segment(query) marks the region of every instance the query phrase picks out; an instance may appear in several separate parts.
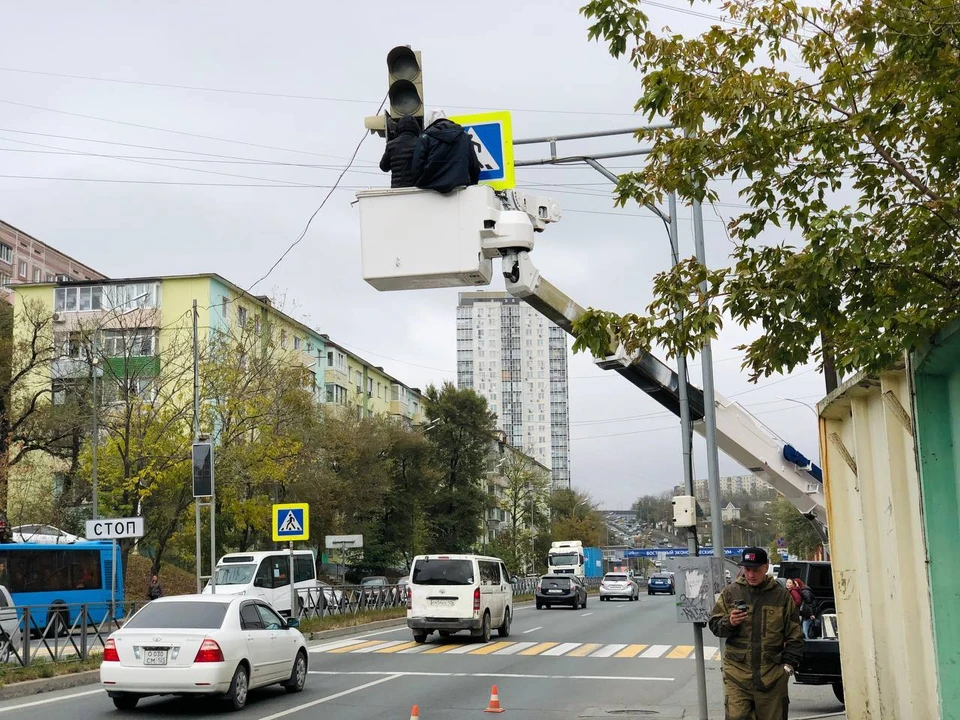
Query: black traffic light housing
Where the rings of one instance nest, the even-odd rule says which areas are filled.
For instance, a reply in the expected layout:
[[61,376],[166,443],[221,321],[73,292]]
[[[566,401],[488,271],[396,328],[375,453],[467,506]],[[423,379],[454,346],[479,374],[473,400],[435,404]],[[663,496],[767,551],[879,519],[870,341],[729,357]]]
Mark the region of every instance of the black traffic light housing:
[[365,118],[365,127],[382,136],[387,135],[388,125],[387,117],[397,120],[404,115],[410,115],[417,118],[422,129],[424,120],[424,103],[421,56],[419,51],[412,50],[409,46],[396,46],[387,55],[388,79],[388,108],[383,115],[369,116]]

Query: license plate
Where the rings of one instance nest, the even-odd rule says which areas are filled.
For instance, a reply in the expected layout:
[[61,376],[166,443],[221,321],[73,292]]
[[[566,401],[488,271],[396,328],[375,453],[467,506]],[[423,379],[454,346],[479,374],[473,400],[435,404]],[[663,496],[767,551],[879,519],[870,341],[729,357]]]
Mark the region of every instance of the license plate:
[[548,593],[557,594],[562,594],[564,591],[560,589],[550,589],[549,588]]
[[152,649],[144,651],[144,665],[162,666],[167,664],[167,658],[168,654],[166,649]]
[[435,600],[430,600],[430,605],[436,607],[451,607],[455,605],[455,601],[451,599],[450,600],[442,599]]

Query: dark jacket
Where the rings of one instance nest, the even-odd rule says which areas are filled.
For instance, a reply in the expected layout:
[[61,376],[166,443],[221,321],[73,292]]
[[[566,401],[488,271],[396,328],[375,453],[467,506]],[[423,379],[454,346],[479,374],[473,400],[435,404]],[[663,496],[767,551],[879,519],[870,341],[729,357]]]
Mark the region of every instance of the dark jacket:
[[406,115],[400,118],[397,127],[397,135],[387,141],[384,154],[380,162],[380,169],[384,172],[391,172],[391,188],[415,187],[415,178],[411,170],[411,164],[420,129],[418,122],[413,116]]
[[[743,576],[723,589],[709,619],[709,627],[716,636],[727,639],[723,660],[723,672],[725,678],[748,690],[770,691],[785,675],[783,665],[788,664],[796,668],[802,659],[804,643],[796,606],[789,592],[769,575],[758,587],[750,587]],[[747,603],[749,613],[745,622],[735,627],[730,624],[729,617],[735,603],[741,600]]]
[[162,588],[159,582],[156,584],[149,584],[147,594],[148,600],[154,600],[162,597]]
[[481,168],[471,137],[461,126],[445,118],[440,118],[427,127],[417,140],[412,162],[412,172],[417,187],[447,193],[460,186],[477,185]]

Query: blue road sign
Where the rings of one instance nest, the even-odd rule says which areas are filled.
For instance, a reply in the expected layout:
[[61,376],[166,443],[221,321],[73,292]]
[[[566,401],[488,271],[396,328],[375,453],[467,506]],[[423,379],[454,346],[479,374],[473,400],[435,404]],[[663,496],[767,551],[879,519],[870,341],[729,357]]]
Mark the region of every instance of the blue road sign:
[[[624,557],[628,558],[637,557],[657,557],[662,553],[669,557],[685,557],[690,555],[688,548],[663,547],[661,548],[637,548],[625,550]],[[743,553],[744,548],[740,547],[727,547],[724,551],[725,557],[738,556]],[[713,547],[700,547],[700,556],[713,556]]]
[[294,504],[277,504],[272,506],[272,520],[273,538],[274,542],[287,541],[303,541],[309,539],[309,503],[296,503]]

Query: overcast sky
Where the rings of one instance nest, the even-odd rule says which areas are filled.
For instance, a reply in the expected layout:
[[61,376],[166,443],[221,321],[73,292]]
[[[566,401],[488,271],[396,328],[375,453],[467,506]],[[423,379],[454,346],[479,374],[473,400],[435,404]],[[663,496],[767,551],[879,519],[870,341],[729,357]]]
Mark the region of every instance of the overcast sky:
[[[640,83],[628,62],[611,58],[603,46],[587,41],[587,23],[568,0],[452,2],[426,12],[422,4],[390,2],[105,2],[7,3],[0,64],[0,217],[111,277],[216,272],[245,288],[261,277],[299,233],[363,136],[363,116],[375,113],[386,91],[386,52],[403,43],[423,52],[426,104],[453,113],[510,110],[516,138],[631,127],[643,122],[631,113]],[[367,135],[356,161],[303,240],[256,290],[282,297],[287,311],[414,387],[455,379],[455,289],[378,294],[361,278],[356,190],[390,183],[376,167],[384,141]],[[650,278],[669,265],[667,238],[659,221],[637,207],[614,209],[608,182],[594,170],[582,167],[517,169],[518,186],[556,198],[565,217],[538,237],[533,259],[544,275],[584,306],[640,313],[650,300]],[[589,357],[570,355],[571,468],[574,485],[588,491],[604,508],[624,508],[640,494],[664,491],[681,481],[679,422],[619,376],[596,369]],[[737,400],[810,457],[818,454],[813,410],[779,396],[813,404],[823,396],[823,378],[811,367],[751,384],[740,370],[737,345],[750,334],[730,327],[714,347],[717,391]],[[719,187],[723,202],[704,211],[709,263],[724,263],[730,247],[720,220],[743,210],[742,202],[726,183]],[[711,24],[679,0],[664,0],[648,10],[655,26],[693,33]],[[631,136],[560,145],[566,155],[634,148]],[[680,209],[682,253],[693,254],[690,210]],[[517,148],[517,158],[547,157],[547,146]],[[707,477],[702,442],[697,438],[696,476]],[[745,472],[721,454],[721,475]],[[606,161],[619,172],[636,166],[633,159]],[[715,6],[694,11],[717,15]]]

